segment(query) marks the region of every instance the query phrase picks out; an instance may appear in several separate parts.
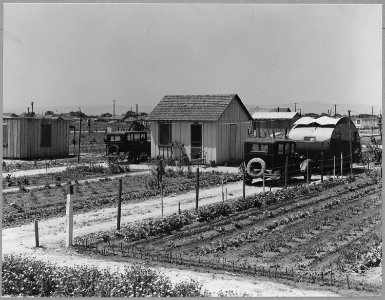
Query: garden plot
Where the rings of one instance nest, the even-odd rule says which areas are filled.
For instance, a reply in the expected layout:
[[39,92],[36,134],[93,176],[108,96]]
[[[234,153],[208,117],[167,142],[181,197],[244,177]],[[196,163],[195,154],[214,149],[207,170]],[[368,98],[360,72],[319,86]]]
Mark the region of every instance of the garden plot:
[[[54,187],[48,186],[33,190],[21,190],[3,195],[3,227],[15,226],[33,221],[35,219],[44,219],[61,216],[65,216],[65,208],[67,191],[67,187],[60,185]],[[74,214],[107,207],[112,207],[116,205],[116,201],[119,182],[117,178],[112,179],[105,177],[92,182],[85,181],[81,184],[78,182],[75,186],[76,200],[74,204]],[[138,174],[134,176],[127,176],[123,178],[123,189],[122,200],[123,204],[128,203],[140,202],[152,197],[159,196],[160,193],[156,176],[152,174]],[[163,178],[164,189],[163,190],[164,196],[181,194],[187,191],[194,190],[196,181],[195,176],[192,172],[178,172],[171,170],[167,170]],[[223,179],[223,183],[238,181],[239,177],[235,174],[225,174],[213,171],[214,172],[202,172],[200,179],[200,185],[202,188],[220,185]],[[78,175],[80,180],[82,175],[80,172]]]
[[381,290],[381,277],[377,276],[368,280],[359,274],[381,266],[382,241],[381,236],[381,185],[376,177],[367,177],[363,174],[354,181],[342,181],[326,182],[317,186],[299,187],[262,196],[247,197],[245,201],[241,199],[200,208],[197,213],[187,212],[167,218],[151,220],[127,227],[118,232],[101,232],[76,239],[80,248],[89,249],[96,247],[97,254],[119,256],[123,259],[143,259],[178,264],[184,266],[197,266],[209,269],[222,269],[228,271],[317,283],[323,285],[331,285],[349,289],[363,290],[376,294]]

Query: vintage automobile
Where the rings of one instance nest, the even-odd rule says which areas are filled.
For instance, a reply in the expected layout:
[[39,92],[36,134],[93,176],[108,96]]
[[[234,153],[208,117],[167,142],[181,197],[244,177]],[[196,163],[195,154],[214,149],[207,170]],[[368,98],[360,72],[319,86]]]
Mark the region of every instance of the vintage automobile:
[[[288,160],[288,172],[289,176],[297,176],[302,174],[306,181],[308,173],[310,180],[311,172],[310,160],[299,156],[296,152],[296,142],[291,140],[281,139],[273,139],[249,138],[244,143],[244,154],[246,170],[245,178],[246,184],[251,184],[253,179],[265,177],[265,178],[278,179],[283,178],[285,171],[286,157]],[[306,170],[309,165],[309,172]]]
[[106,154],[109,162],[113,162],[126,161],[130,163],[137,163],[143,161],[147,161],[150,155],[151,149],[151,144],[148,138],[148,131],[117,131],[108,133],[105,139],[106,150]]

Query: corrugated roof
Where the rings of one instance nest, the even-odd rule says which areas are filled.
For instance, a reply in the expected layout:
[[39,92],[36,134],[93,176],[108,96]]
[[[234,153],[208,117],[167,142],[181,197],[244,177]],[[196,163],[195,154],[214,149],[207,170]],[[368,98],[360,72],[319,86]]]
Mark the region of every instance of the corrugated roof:
[[295,112],[256,112],[252,115],[253,119],[292,119],[298,114]]
[[237,94],[227,94],[223,95],[165,95],[163,98],[148,116],[148,120],[152,121],[163,120],[175,120],[198,121],[217,121],[221,116],[232,100],[236,99],[251,119],[251,116]]
[[3,116],[3,119],[34,119],[38,120],[43,119],[62,120],[66,120],[59,116],[43,115],[37,115],[35,116],[15,116],[17,117],[9,116]]
[[304,117],[299,119],[292,125],[309,125],[313,123],[315,123],[314,126],[321,125],[335,125],[343,118],[333,118],[325,116],[323,116],[318,118]]

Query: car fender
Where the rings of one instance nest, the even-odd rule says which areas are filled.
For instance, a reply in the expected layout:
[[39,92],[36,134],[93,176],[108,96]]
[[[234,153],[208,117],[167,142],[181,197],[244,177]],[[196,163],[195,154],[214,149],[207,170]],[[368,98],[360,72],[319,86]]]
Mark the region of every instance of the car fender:
[[310,159],[305,159],[305,160],[301,162],[300,167],[301,172],[306,172],[307,167],[309,166],[310,169],[310,163],[313,161]]

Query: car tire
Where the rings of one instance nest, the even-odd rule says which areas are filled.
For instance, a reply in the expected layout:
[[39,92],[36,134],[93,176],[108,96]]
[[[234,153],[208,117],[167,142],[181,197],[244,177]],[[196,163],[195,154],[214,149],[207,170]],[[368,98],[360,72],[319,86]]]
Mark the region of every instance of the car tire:
[[[264,173],[266,168],[266,164],[264,160],[260,158],[254,158],[250,160],[247,165],[247,172],[250,177],[255,178],[259,177]],[[251,169],[251,165],[254,163],[259,163],[261,166],[261,170],[257,173],[252,172]]]

